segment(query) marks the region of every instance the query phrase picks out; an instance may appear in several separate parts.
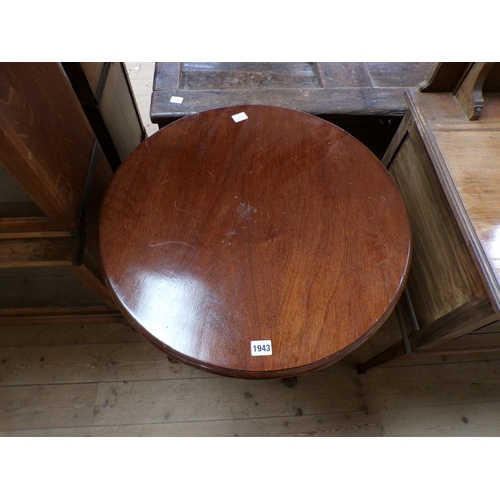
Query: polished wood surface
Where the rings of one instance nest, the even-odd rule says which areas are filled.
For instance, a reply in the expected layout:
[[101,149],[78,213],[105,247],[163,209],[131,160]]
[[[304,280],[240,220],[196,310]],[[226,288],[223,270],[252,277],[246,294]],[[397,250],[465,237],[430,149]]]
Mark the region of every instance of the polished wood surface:
[[415,125],[411,124],[395,155],[387,165],[405,200],[412,227],[414,253],[407,284],[407,290],[412,300],[419,305],[415,309],[416,320],[420,328],[425,327],[466,303],[473,297],[483,297],[487,295],[478,272],[439,182],[431,162],[421,140]]
[[446,63],[438,63],[429,79],[419,85],[419,91],[426,93],[434,93],[436,92],[453,94],[461,106],[464,112],[470,120],[476,120],[480,117],[484,104],[484,99],[483,92],[487,93],[500,91],[500,64],[491,62],[487,63],[481,62],[448,62]]
[[443,188],[445,194],[480,274],[493,306],[500,317],[500,171],[498,167],[498,159],[500,152],[500,96],[495,93],[485,94],[485,105],[478,120],[469,121],[457,100],[450,94],[423,94],[408,91],[409,105],[415,117]]
[[482,62],[483,63],[476,62],[468,72],[463,81],[460,85],[455,94],[456,98],[467,116],[470,120],[476,120],[480,117],[484,104],[483,87],[485,81],[493,67],[494,63],[490,62],[486,63]]
[[[419,355],[423,352],[465,352],[495,350],[499,348],[498,338],[494,334],[476,335],[473,332],[497,331],[500,314],[500,196],[500,171],[498,167],[500,136],[500,98],[498,93],[484,92],[484,107],[476,120],[471,120],[456,95],[449,92],[422,92],[408,90],[409,111],[382,160],[400,188],[408,209],[413,231],[414,255],[405,293],[399,305],[403,340],[387,346],[375,356],[358,367],[362,372],[405,354]],[[464,84],[472,88],[466,78],[457,83],[456,88]]]
[[74,264],[80,245],[79,239],[74,237],[22,238],[0,238],[0,268],[5,267],[29,267],[52,266],[70,266]]
[[419,91],[427,93],[430,92],[448,92],[455,93],[460,84],[463,79],[463,75],[466,74],[473,64],[470,62],[439,62],[434,67],[432,72],[427,79],[419,84],[418,87]]
[[0,161],[47,217],[54,222],[64,224],[67,229],[77,229],[80,221],[80,208],[95,141],[93,132],[60,64],[54,63],[0,63]]
[[[177,121],[147,139],[128,158],[115,175],[102,206],[100,234],[102,262],[110,292],[132,325],[166,353],[187,363],[223,375],[252,378],[289,376],[333,363],[365,341],[389,316],[404,286],[410,258],[410,228],[402,196],[383,166],[366,147],[337,127],[312,115],[270,106],[239,106],[203,112]],[[272,340],[272,355],[252,356],[250,342],[256,340]],[[237,123],[231,117],[244,111],[249,118]]]
[[[113,320],[122,317],[113,302],[102,279],[98,246],[98,220],[100,203],[113,175],[111,160],[116,168],[132,149],[139,144],[145,134],[124,63],[48,63],[0,63],[0,289],[6,289],[7,294],[0,293],[0,323],[20,322],[24,316],[27,325],[40,318],[47,322],[52,312],[54,322],[75,321],[79,316],[88,322],[95,311],[95,321],[102,321],[104,316],[95,306],[105,307],[107,317]],[[53,274],[41,278],[38,271],[54,269]],[[67,267],[68,276],[58,274],[62,266]],[[68,314],[60,312],[62,307],[68,307]],[[59,301],[63,294],[67,300]],[[89,305],[88,314],[83,311]]]

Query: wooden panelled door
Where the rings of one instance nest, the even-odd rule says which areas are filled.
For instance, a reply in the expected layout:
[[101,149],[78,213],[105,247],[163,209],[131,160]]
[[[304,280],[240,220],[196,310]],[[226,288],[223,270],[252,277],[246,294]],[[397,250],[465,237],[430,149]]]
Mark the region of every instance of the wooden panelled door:
[[[10,324],[65,321],[71,318],[82,320],[87,316],[104,320],[120,317],[102,281],[97,248],[97,220],[100,200],[113,175],[111,167],[80,101],[61,63],[0,63],[0,282],[0,324]],[[141,141],[140,133],[135,141],[129,141],[129,150]]]

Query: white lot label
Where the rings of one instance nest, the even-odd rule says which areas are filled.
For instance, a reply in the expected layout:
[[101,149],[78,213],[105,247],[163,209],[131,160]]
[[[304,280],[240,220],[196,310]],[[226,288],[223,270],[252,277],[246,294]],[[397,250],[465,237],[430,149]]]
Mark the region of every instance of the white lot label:
[[184,98],[179,96],[172,96],[170,100],[171,103],[175,103],[180,104],[182,103]]
[[258,340],[254,341],[251,341],[251,356],[261,356],[272,355],[272,344],[271,340]]
[[248,116],[243,112],[236,114],[232,116],[232,118],[236,123],[244,120],[248,119]]

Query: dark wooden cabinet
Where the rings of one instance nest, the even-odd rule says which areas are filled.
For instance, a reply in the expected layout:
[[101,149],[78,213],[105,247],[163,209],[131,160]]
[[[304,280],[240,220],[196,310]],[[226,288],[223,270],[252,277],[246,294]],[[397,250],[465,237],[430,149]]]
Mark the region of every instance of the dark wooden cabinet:
[[151,106],[151,120],[161,127],[181,117],[205,110],[227,106],[250,104],[271,105],[306,112],[323,118],[342,128],[359,140],[381,158],[388,146],[407,108],[404,96],[405,89],[415,86],[428,77],[435,64],[412,62],[251,62],[157,62],[156,66]]
[[[120,161],[144,138],[145,134],[122,63],[73,63],[84,69],[89,89],[99,80],[102,100],[94,98],[93,106],[99,108],[102,119],[101,127],[91,122],[76,81],[69,76],[62,63],[0,63],[0,257],[0,324],[22,324],[64,321],[106,321],[121,318],[102,281],[98,251],[97,228],[100,201],[113,175],[112,163],[117,168],[116,158],[110,153],[112,145]],[[120,128],[111,126],[119,120]],[[102,73],[107,67],[107,79]],[[104,131],[109,139],[106,144]]]

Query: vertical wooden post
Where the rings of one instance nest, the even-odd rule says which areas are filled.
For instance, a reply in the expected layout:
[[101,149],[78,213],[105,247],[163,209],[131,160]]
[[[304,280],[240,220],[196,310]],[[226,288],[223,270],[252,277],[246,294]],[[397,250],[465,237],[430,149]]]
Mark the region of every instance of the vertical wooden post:
[[484,105],[483,86],[486,78],[494,63],[475,62],[460,85],[455,94],[456,99],[457,99],[469,120],[477,120],[480,116]]

